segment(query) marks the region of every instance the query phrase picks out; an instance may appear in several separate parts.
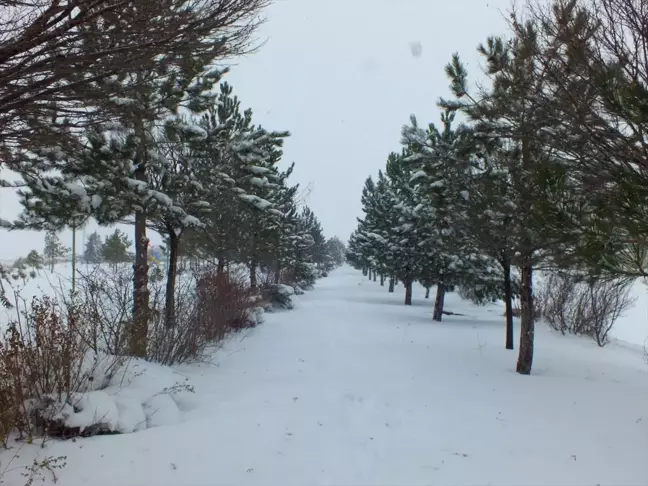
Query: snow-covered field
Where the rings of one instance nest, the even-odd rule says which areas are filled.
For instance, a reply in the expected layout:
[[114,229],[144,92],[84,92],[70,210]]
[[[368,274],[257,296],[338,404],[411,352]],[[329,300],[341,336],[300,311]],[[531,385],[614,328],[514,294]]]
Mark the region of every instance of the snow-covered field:
[[[431,321],[432,301],[423,299],[423,289],[416,289],[413,307],[402,306],[403,286],[393,294],[346,266],[318,282],[316,289],[299,298],[295,310],[267,315],[265,325],[235,336],[207,363],[176,368],[196,389],[174,424],[156,426],[135,433],[64,442],[49,442],[44,449],[25,447],[12,467],[31,462],[34,456],[67,456],[67,466],[56,473],[61,485],[156,485],[275,484],[404,485],[437,484],[648,485],[648,368],[641,345],[648,334],[646,293],[637,286],[640,302],[619,325],[616,335],[634,343],[615,342],[602,349],[587,339],[559,335],[539,325],[533,376],[515,374],[516,353],[505,350],[502,310],[500,306],[476,307],[449,293],[446,308],[466,316],[448,316],[441,324]],[[5,479],[6,484],[22,484],[17,471]]]

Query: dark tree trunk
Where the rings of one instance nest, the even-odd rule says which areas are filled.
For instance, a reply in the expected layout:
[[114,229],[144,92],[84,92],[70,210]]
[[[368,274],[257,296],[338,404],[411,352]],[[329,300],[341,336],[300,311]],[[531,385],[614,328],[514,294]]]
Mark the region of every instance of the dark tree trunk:
[[520,294],[521,308],[520,337],[519,353],[516,371],[521,374],[529,375],[532,369],[534,345],[534,324],[533,301],[533,293],[532,286],[533,270],[530,255],[523,260],[521,267],[521,290]]
[[377,280],[377,273],[375,269],[374,268],[373,275],[373,281],[376,282]]
[[[533,248],[529,236],[525,235],[521,245],[520,272],[520,299],[521,303],[520,330],[520,338],[519,351],[516,371],[521,374],[525,375],[529,375],[532,369],[534,345],[534,323],[533,300],[533,290],[532,286],[533,278],[533,265],[532,261],[533,253]],[[522,137],[522,167],[523,171],[529,168],[532,161],[531,149],[528,137]],[[530,211],[530,200],[525,198],[522,206],[519,208],[520,214],[527,216]]]
[[367,276],[368,270],[367,272],[367,268],[363,268],[362,271],[363,276]]
[[513,307],[512,303],[513,297],[511,275],[511,263],[508,255],[503,257],[501,263],[503,268],[504,276],[505,310],[506,308],[506,349],[513,350],[514,348],[514,338],[513,315]]
[[[133,321],[130,339],[130,352],[131,356],[146,358],[149,317],[148,261],[148,247],[149,241],[147,237],[146,214],[140,211],[135,214],[135,254],[134,277],[134,286]],[[143,179],[137,177],[138,181]]]
[[254,259],[252,259],[250,265],[250,285],[252,289],[256,289],[257,287],[257,268],[258,262]]
[[438,321],[442,321],[443,312],[445,295],[446,291],[446,285],[443,283],[438,283],[433,316],[433,320]]
[[395,292],[394,291],[394,279],[393,277],[389,279],[389,286],[388,291],[391,293]]
[[430,287],[426,287],[425,298],[428,299],[429,299],[430,291]]
[[[130,356],[145,358],[147,353],[147,344],[149,320],[150,316],[148,279],[148,250],[149,240],[147,236],[147,215],[145,209],[135,212],[134,233],[135,253],[133,299],[133,321],[129,339]],[[135,131],[140,140],[135,159],[134,179],[141,183],[148,184],[147,164],[147,150],[144,144],[146,137],[142,120],[136,120]]]
[[76,250],[76,227],[72,227],[72,232],[73,236],[72,241],[72,292],[75,293],[76,289],[76,257],[77,259]]
[[275,284],[279,284],[281,279],[281,269],[279,264],[277,264],[274,271],[274,282]]
[[220,256],[218,259],[217,271],[217,275],[221,275],[221,274],[225,273],[225,267],[226,261],[224,256]]
[[404,282],[405,290],[405,305],[412,305],[412,281],[409,279],[404,279],[403,284]]
[[165,322],[167,327],[175,327],[175,292],[179,250],[180,236],[176,234],[173,228],[168,228],[169,244],[169,257],[167,275],[165,302]]
[[381,274],[380,277],[380,285],[383,286],[384,286],[385,280],[384,274]]

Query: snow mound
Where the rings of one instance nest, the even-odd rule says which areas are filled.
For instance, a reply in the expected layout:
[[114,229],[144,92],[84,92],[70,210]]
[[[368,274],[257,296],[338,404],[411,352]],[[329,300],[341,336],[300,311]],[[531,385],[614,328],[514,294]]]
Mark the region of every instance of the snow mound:
[[285,295],[290,296],[295,295],[295,290],[293,287],[286,285],[282,284],[278,284],[277,287],[277,291],[282,294]]
[[180,418],[180,411],[177,404],[169,394],[163,393],[152,397],[143,404],[143,407],[146,418],[146,422],[147,428],[150,428],[173,424],[178,422]]
[[85,367],[91,367],[86,373],[85,378],[88,391],[73,393],[63,398],[48,396],[41,400],[29,401],[30,415],[48,430],[49,435],[62,437],[85,436],[112,433],[130,433],[153,427],[175,423],[179,421],[182,412],[193,408],[194,404],[191,398],[193,390],[186,377],[168,367],[136,358],[131,358],[111,369],[109,363],[115,363],[116,358],[108,356],[97,356],[86,359]]
[[[53,414],[52,420],[66,429],[77,430],[81,433],[85,432],[89,429],[108,432],[117,431],[117,427],[119,422],[119,410],[115,401],[110,395],[103,391],[93,391],[85,393],[78,393],[72,394],[69,401],[63,404],[56,410],[52,410]],[[56,406],[54,401],[51,406]]]
[[251,327],[255,327],[263,323],[264,319],[265,309],[261,306],[256,306],[251,308],[247,312],[247,317]]

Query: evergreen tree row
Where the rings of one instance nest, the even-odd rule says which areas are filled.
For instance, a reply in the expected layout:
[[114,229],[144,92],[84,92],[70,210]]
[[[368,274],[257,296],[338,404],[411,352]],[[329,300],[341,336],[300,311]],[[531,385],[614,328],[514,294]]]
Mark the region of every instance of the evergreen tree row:
[[[445,68],[453,97],[437,102],[442,111],[440,123],[421,127],[414,117],[402,128],[400,153],[391,153],[378,177],[367,179],[362,195],[364,214],[350,240],[347,258],[355,267],[405,284],[405,303],[410,305],[412,283],[417,281],[426,287],[436,286],[434,320],[442,320],[444,293],[456,285],[463,295],[478,303],[501,298],[506,304],[506,348],[513,349],[513,297],[520,298],[520,342],[517,371],[529,375],[532,366],[535,317],[533,283],[537,270],[571,272],[586,280],[626,280],[647,275],[646,212],[646,158],[648,119],[648,67],[637,53],[648,44],[648,35],[634,23],[619,19],[637,18],[636,1],[626,0],[616,3],[600,0],[600,9],[576,0],[554,2],[550,9],[539,6],[511,15],[508,35],[488,38],[479,48],[487,81],[479,90],[471,89],[466,69],[457,54]],[[456,115],[461,114],[466,123],[457,123]]]
[[[62,145],[40,146],[22,154],[23,163],[15,167],[24,180],[24,188],[19,191],[24,210],[14,227],[58,230],[67,227],[80,227],[91,217],[102,225],[125,223],[134,225],[134,312],[130,353],[144,357],[149,318],[148,273],[149,229],[158,232],[166,239],[167,260],[165,320],[172,327],[175,317],[175,293],[179,261],[182,254],[194,260],[213,263],[221,273],[230,262],[248,265],[251,288],[257,288],[259,271],[270,274],[275,283],[288,282],[308,286],[321,274],[340,264],[344,254],[343,245],[336,239],[327,241],[316,215],[299,201],[299,186],[289,184],[294,164],[281,169],[282,147],[290,132],[268,130],[254,122],[251,109],[244,110],[229,83],[219,81],[224,72],[209,68],[208,58],[192,59],[179,69],[169,69],[118,82],[134,84],[125,97],[111,99],[117,116],[108,124],[97,124],[74,134],[83,150],[67,151]],[[116,233],[99,248],[100,242],[91,239],[86,249],[87,260],[123,261],[130,243],[124,235]]]

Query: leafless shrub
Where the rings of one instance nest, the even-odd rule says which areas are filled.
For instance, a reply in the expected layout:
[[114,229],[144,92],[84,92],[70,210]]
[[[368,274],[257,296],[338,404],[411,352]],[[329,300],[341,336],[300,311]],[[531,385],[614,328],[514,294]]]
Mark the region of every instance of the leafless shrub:
[[[252,309],[260,304],[247,285],[247,277],[242,269],[234,267],[228,272],[218,272],[216,267],[204,265],[196,268],[193,273],[184,272],[178,282],[175,294],[175,318],[171,327],[165,320],[165,276],[159,267],[152,267],[149,272],[150,316],[146,359],[168,365],[203,359],[207,347],[222,340],[229,332],[255,325]],[[127,354],[128,331],[132,319],[133,299],[132,268],[125,266],[119,267],[98,266],[79,278],[75,301],[86,319],[91,319],[95,324],[92,329],[94,334],[86,336],[88,346],[97,351],[118,355]]]
[[250,317],[250,313],[253,308],[259,305],[258,299],[247,284],[247,277],[242,270],[234,269],[228,273],[219,273],[214,270],[206,271],[197,277],[196,287],[197,307],[197,318],[203,327],[208,330],[208,335],[211,341],[219,341],[225,337],[230,330],[239,330],[256,325],[255,321]]
[[88,345],[87,335],[92,332],[93,321],[84,320],[80,308],[73,305],[60,305],[50,297],[33,298],[30,303],[17,299],[16,315],[5,334],[0,340],[0,439],[5,444],[10,433],[16,431],[21,438],[56,436],[61,429],[60,419],[55,418],[63,406],[74,407],[79,393],[105,387],[121,362],[117,357],[96,354]]
[[546,280],[541,284],[536,286],[534,298],[534,304],[538,314],[546,318],[549,324],[555,329],[560,331],[564,334],[570,331],[571,313],[576,297],[576,288],[579,284],[581,278],[571,274],[557,274],[553,273],[548,275]]
[[[104,267],[96,267],[79,279],[76,294],[67,297],[62,289],[56,298],[48,297],[35,298],[29,302],[21,298],[19,290],[14,291],[14,316],[5,335],[0,338],[0,442],[5,443],[11,432],[16,431],[21,438],[46,437],[68,437],[81,434],[103,433],[100,427],[74,431],[64,425],[59,417],[64,407],[76,407],[76,401],[83,392],[101,389],[108,385],[114,373],[123,362],[127,350],[125,333],[131,319],[132,301],[132,271],[127,267]],[[246,274],[239,272],[221,273],[211,269],[179,280],[176,298],[177,311],[173,326],[168,326],[164,319],[164,276],[159,272],[151,272],[152,307],[147,359],[164,364],[174,364],[203,358],[207,347],[224,339],[230,332],[257,325],[254,310],[261,304],[248,287]]]
[[77,282],[77,290],[74,298],[83,313],[85,318],[95,323],[87,337],[89,346],[96,351],[102,351],[108,354],[115,355],[124,354],[127,341],[126,331],[132,319],[133,296],[132,289],[132,267],[125,265],[97,266],[85,273],[80,273]]
[[164,289],[156,284],[157,279],[152,277],[151,308],[152,320],[150,324],[147,354],[148,359],[167,365],[203,359],[209,347],[220,342],[231,332],[257,325],[252,311],[258,305],[256,297],[247,284],[247,276],[241,268],[233,267],[229,272],[218,272],[217,267],[204,265],[181,278],[176,289],[175,302],[176,310],[173,325],[169,326],[164,317]]
[[179,279],[175,294],[175,315],[173,326],[169,326],[165,320],[164,305],[165,292],[153,279],[151,298],[151,319],[147,350],[147,359],[167,365],[202,359],[205,351],[210,343],[206,331],[201,328],[195,317],[197,304],[196,299],[196,282],[192,277]]
[[538,312],[555,329],[560,331],[564,334],[568,333],[589,336],[595,340],[599,346],[604,346],[608,341],[608,335],[616,320],[634,303],[635,299],[629,296],[631,281],[625,280],[606,280],[588,279],[576,274],[564,273],[554,273],[549,276],[536,292],[536,303]]

